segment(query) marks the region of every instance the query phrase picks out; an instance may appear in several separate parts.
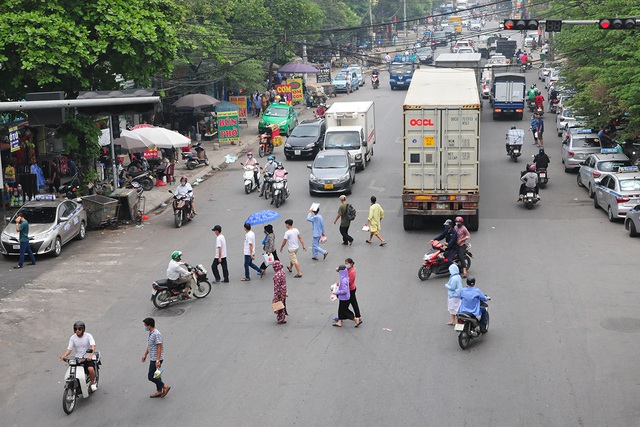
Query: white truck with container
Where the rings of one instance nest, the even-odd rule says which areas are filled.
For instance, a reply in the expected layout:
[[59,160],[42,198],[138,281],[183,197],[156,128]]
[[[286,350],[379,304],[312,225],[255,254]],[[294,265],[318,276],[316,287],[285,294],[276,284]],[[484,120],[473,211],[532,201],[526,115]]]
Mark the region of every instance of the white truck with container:
[[375,126],[375,110],[373,101],[365,101],[361,102],[334,102],[325,113],[326,131],[323,144],[323,149],[344,149],[349,151],[353,158],[358,169],[364,170],[373,155],[373,145],[376,141]]
[[436,216],[439,221],[445,218],[464,217],[468,230],[476,231],[479,226],[479,153],[481,108],[475,71],[470,69],[435,68],[417,70],[405,99],[403,107],[403,224],[406,231],[421,227],[425,219]]

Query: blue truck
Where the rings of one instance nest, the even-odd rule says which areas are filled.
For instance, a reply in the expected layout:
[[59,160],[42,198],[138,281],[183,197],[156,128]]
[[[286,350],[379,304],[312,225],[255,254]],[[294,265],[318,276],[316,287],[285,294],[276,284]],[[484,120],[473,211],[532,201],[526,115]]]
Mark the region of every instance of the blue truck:
[[411,82],[418,60],[417,56],[413,54],[396,54],[392,63],[390,64],[389,77],[391,89],[394,90],[397,88],[408,88]]
[[493,113],[493,119],[496,120],[506,117],[512,117],[518,120],[522,120],[525,108],[526,88],[526,81],[525,76],[521,74],[506,73],[494,74],[491,93],[491,102]]

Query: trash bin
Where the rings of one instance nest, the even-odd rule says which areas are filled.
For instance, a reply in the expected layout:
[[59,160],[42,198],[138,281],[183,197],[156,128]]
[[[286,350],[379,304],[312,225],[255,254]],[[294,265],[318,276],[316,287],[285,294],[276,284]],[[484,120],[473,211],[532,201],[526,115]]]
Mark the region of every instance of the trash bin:
[[111,193],[108,197],[119,200],[120,204],[120,208],[118,214],[118,221],[133,221],[136,217],[136,213],[138,209],[139,197],[135,189],[131,189],[121,188],[122,189],[117,189]]

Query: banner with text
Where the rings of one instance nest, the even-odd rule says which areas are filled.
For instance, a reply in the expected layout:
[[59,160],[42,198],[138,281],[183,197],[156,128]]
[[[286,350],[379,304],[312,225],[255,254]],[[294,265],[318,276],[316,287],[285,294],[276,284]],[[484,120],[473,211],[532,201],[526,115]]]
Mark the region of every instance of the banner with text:
[[292,89],[292,99],[294,103],[298,102],[302,102],[304,101],[304,97],[302,83],[303,83],[301,78],[297,78],[293,79],[288,79],[287,81],[291,87]]
[[282,85],[276,85],[276,90],[278,95],[285,100],[287,105],[292,105],[292,86],[289,84],[284,85],[280,84]]
[[240,123],[247,123],[247,96],[230,96],[229,101],[239,107],[238,115]]
[[218,125],[218,137],[220,142],[232,142],[239,141],[240,137],[239,120],[239,116],[237,111],[230,112],[221,112],[217,113]]
[[316,75],[316,82],[319,83],[331,83],[331,64],[329,63],[322,63],[318,64],[314,64],[315,66],[319,71]]

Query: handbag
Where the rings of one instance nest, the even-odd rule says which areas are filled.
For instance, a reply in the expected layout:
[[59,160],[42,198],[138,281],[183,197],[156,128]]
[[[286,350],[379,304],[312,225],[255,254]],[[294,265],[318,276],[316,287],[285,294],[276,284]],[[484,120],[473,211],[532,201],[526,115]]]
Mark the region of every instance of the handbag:
[[284,303],[282,301],[278,301],[274,303],[272,303],[272,309],[274,313],[278,311],[283,310],[285,307]]
[[272,265],[275,259],[273,254],[271,253],[272,254],[263,253],[263,259],[266,266],[268,266]]

